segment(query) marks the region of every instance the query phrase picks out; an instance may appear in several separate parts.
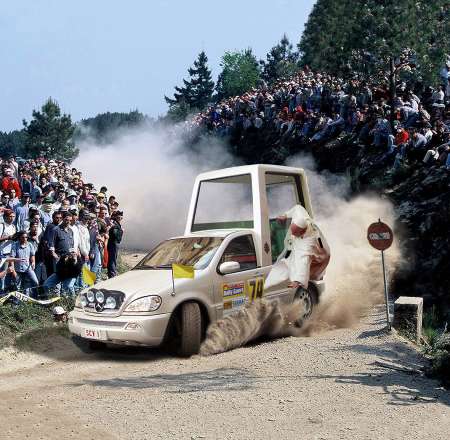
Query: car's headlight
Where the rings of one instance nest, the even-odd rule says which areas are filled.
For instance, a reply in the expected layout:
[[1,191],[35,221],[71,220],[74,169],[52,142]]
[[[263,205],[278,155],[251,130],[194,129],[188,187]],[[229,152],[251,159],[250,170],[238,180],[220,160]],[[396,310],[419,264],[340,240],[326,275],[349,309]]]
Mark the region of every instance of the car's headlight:
[[74,307],[79,308],[81,308],[86,307],[86,306],[88,302],[85,295],[81,293],[75,296],[75,303]]
[[141,312],[156,311],[161,305],[162,301],[161,297],[155,295],[151,295],[153,296],[148,296],[137,299],[132,302],[126,307],[125,311],[130,312]]

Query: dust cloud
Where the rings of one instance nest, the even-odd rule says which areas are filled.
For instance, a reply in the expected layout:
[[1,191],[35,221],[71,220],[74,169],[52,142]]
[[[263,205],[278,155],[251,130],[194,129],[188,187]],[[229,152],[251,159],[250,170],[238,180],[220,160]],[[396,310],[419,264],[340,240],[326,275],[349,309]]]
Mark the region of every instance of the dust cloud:
[[81,170],[87,181],[92,182],[98,187],[105,184],[108,188],[108,195],[115,195],[120,204],[119,209],[124,210],[124,248],[148,251],[162,240],[183,233],[194,180],[197,173],[237,165],[237,160],[233,158],[219,142],[209,139],[202,142],[197,146],[198,151],[189,150],[183,142],[181,130],[174,127],[167,129],[150,128],[145,126],[140,129],[127,131],[117,137],[111,144],[99,145],[88,139],[79,146],[80,154],[73,166]]
[[300,302],[295,302],[292,304],[282,304],[277,301],[271,301],[257,300],[256,302],[241,309],[235,314],[226,317],[216,322],[209,326],[206,337],[201,346],[200,354],[204,356],[216,354],[236,348],[260,337],[264,337],[273,338],[287,336],[298,336],[302,331],[304,321],[298,318],[304,314],[304,305]]

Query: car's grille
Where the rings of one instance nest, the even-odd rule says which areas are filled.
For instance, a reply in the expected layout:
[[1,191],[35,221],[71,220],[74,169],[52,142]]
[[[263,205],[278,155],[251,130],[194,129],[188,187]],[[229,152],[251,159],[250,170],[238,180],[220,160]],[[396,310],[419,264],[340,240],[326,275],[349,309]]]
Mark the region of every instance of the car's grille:
[[109,327],[122,327],[127,323],[123,322],[107,321],[96,320],[92,320],[81,318],[76,318],[77,322],[82,324]]
[[[99,289],[93,288],[88,291],[84,293],[87,303],[85,307],[86,311],[100,313],[104,312],[109,313],[119,310],[123,303],[125,299],[125,294],[122,292],[114,290],[110,290],[103,288]],[[108,298],[114,299],[115,303],[114,308],[109,307],[105,306],[108,304]],[[99,302],[97,298],[97,293],[99,292],[103,293],[103,302]],[[89,292],[93,293],[95,298],[93,302],[89,302],[88,297]]]

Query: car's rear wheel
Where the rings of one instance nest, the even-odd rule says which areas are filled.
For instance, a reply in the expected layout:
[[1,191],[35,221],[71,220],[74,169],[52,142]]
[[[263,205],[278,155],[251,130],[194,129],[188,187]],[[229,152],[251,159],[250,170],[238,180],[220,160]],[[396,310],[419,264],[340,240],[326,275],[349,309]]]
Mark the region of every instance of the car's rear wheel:
[[295,294],[294,301],[300,302],[302,304],[302,308],[301,315],[298,322],[302,322],[306,319],[310,317],[315,306],[318,302],[318,298],[316,290],[311,286],[309,286],[308,289],[301,287],[298,288]]
[[199,352],[202,339],[202,316],[200,308],[198,304],[194,302],[188,302],[183,304],[182,304],[179,316],[179,344],[178,351],[179,355],[187,357]]

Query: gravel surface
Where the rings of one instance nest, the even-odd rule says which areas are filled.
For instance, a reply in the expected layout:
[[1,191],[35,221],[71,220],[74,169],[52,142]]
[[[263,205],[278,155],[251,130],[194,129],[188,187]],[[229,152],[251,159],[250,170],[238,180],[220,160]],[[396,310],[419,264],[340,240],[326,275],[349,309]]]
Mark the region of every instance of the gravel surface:
[[70,341],[58,340],[57,351],[42,346],[31,349],[28,353],[0,352],[1,365],[7,365],[0,375],[0,389],[1,439],[180,439],[421,439],[428,436],[434,440],[450,438],[450,394],[420,372],[426,362],[411,345],[384,330],[383,311],[375,308],[373,313],[355,328],[328,332],[311,338],[287,338],[269,342],[262,342],[211,357],[175,358],[156,350],[109,348],[97,353],[86,353]]

